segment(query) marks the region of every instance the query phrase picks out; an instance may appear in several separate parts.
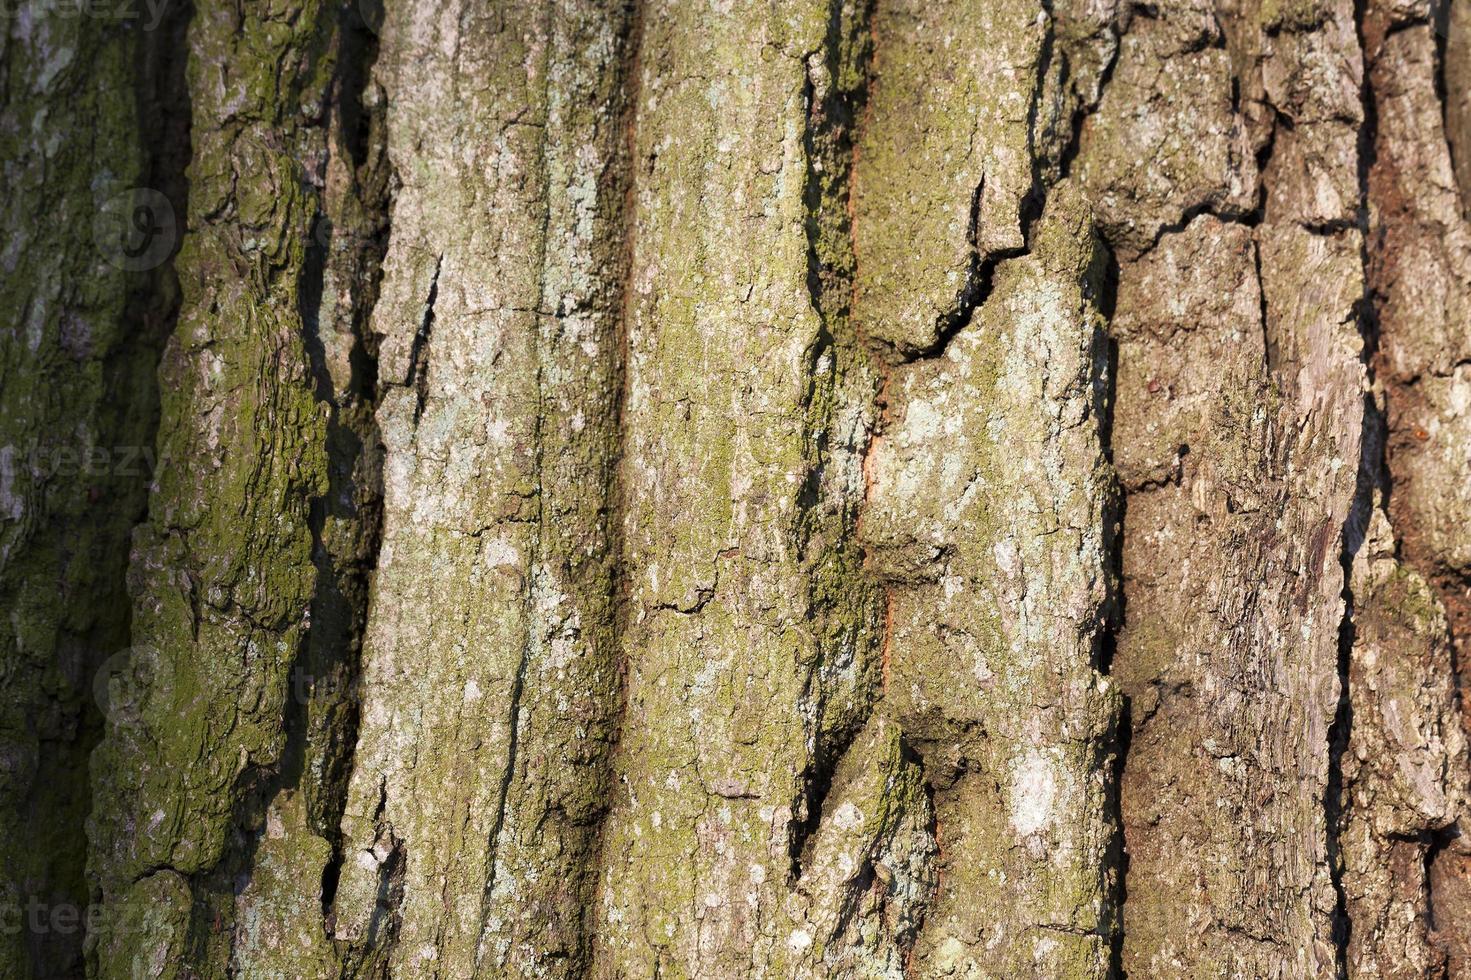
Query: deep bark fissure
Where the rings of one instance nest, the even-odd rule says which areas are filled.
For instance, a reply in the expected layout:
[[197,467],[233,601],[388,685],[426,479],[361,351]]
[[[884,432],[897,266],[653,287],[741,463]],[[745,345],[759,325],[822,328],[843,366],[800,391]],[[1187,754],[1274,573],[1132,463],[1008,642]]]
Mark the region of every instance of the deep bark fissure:
[[[375,846],[386,847],[387,852],[379,866],[374,908],[361,943],[350,946],[345,957],[345,964],[356,964],[362,968],[361,975],[382,980],[389,980],[393,976],[390,966],[390,956],[396,944],[402,920],[401,907],[403,901],[404,873],[409,856],[404,844],[384,817],[387,801],[387,788],[381,784],[379,802],[373,820],[376,835]],[[344,975],[353,975],[345,970]]]
[[[386,180],[381,172],[381,145],[374,154],[372,113],[362,104],[378,44],[349,6],[321,26],[319,59],[332,50],[336,61],[319,120],[327,150],[321,160],[297,160],[316,189],[315,212],[306,227],[306,245],[295,288],[307,370],[315,399],[325,412],[326,487],[323,495],[310,500],[307,521],[315,579],[308,610],[310,629],[304,630],[287,674],[279,758],[269,767],[248,769],[238,779],[231,843],[215,867],[189,876],[194,899],[190,947],[200,963],[216,958],[210,947],[223,942],[228,970],[256,969],[258,964],[237,962],[236,898],[255,877],[270,814],[288,797],[302,795],[307,816],[300,830],[325,840],[330,850],[318,873],[319,932],[323,940],[344,855],[340,821],[356,738],[360,650],[366,625],[369,577],[376,561],[381,519],[381,450],[374,415],[378,399],[376,343],[368,329],[387,232]],[[325,306],[329,275],[352,284],[347,309]],[[348,176],[340,198],[332,195],[327,168],[340,168]],[[340,527],[327,539],[328,520],[353,528],[347,541]],[[331,352],[323,329],[333,331]]]
[[[1338,977],[1349,976],[1353,923],[1345,881],[1341,841],[1345,820],[1345,794],[1344,755],[1349,751],[1353,728],[1352,662],[1357,632],[1355,621],[1354,561],[1365,543],[1376,502],[1376,491],[1389,487],[1384,420],[1372,395],[1365,393],[1354,496],[1342,530],[1343,609],[1338,648],[1339,699],[1328,737],[1328,779],[1323,798],[1328,868],[1335,899],[1333,930]],[[1360,102],[1362,115],[1356,143],[1358,192],[1356,227],[1361,237],[1360,264],[1364,278],[1364,293],[1355,308],[1362,345],[1360,358],[1369,390],[1375,388],[1374,365],[1377,343],[1369,253],[1370,185],[1376,125],[1372,85],[1372,69],[1365,39],[1364,18],[1368,0],[1354,0],[1354,31],[1363,63]]]
[[[1112,834],[1105,873],[1112,877],[1108,912],[1108,978],[1115,980],[1125,977],[1123,962],[1125,935],[1124,910],[1127,899],[1128,853],[1125,845],[1122,791],[1132,732],[1132,699],[1121,692],[1119,711],[1108,743],[1101,747],[1102,767],[1106,773],[1106,812]],[[1103,516],[1108,599],[1096,648],[1095,667],[1102,676],[1112,676],[1120,631],[1127,619],[1127,598],[1124,582],[1124,549],[1128,530],[1127,515],[1128,493],[1117,482]],[[1099,339],[1103,352],[1100,365],[1099,434],[1101,449],[1111,469],[1114,465],[1113,418],[1117,394],[1118,343],[1105,335]],[[1100,239],[1099,246],[1106,256],[1096,303],[1103,322],[1099,330],[1106,331],[1118,303],[1119,263],[1112,249]],[[1071,144],[1077,143],[1077,129]]]
[[[377,344],[369,329],[388,234],[388,175],[385,168],[381,108],[364,105],[377,52],[376,35],[354,15],[345,11],[339,19],[340,55],[329,108],[337,140],[329,152],[341,153],[353,178],[345,201],[335,202],[348,239],[338,274],[361,280],[345,319],[351,338],[346,359],[347,377],[334,388],[320,336],[315,339],[322,362],[314,361],[319,393],[326,392],[330,415],[327,437],[329,484],[326,496],[315,504],[312,515],[313,557],[319,577],[312,607],[314,629],[308,637],[307,685],[324,687],[321,722],[315,725],[320,742],[320,785],[308,813],[313,830],[328,841],[332,850],[321,871],[320,907],[325,922],[331,911],[344,856],[341,821],[356,742],[360,704],[361,660],[371,577],[381,540],[383,456],[375,416],[379,396]],[[322,537],[330,514],[356,523],[355,551],[335,559]],[[321,276],[335,244],[332,218],[319,211],[318,223],[325,222],[324,240],[317,240],[323,266],[313,272]],[[316,289],[318,305],[304,321],[320,332],[321,288]],[[298,699],[318,696],[297,686],[303,678],[294,672],[291,693]],[[312,719],[304,718],[298,740],[310,738]],[[332,631],[323,639],[318,630]]]
[[[629,362],[632,291],[625,282],[618,297],[614,353],[616,366],[613,431],[617,434],[617,449],[610,469],[611,483],[608,494],[608,522],[611,557],[609,589],[613,610],[614,645],[618,683],[618,700],[611,731],[610,771],[617,771],[614,762],[626,713],[626,680],[628,657],[623,641],[631,611],[630,585],[626,561],[625,520],[628,510],[624,472],[624,442],[629,396]],[[637,151],[638,106],[643,87],[642,52],[645,26],[645,0],[626,0],[628,10],[625,23],[627,34],[622,66],[624,95],[618,116],[613,122],[619,134],[617,165],[623,173],[620,229],[619,268],[630,270],[636,249],[637,205],[635,170],[641,165]],[[603,822],[607,809],[601,814],[593,854],[598,867],[602,867]]]
[[[222,855],[206,869],[176,872],[192,895],[187,933],[178,939],[191,961],[235,970],[236,897],[253,879],[268,816],[284,795],[306,794],[310,829],[339,848],[336,822],[353,740],[355,652],[361,638],[368,575],[376,549],[375,458],[376,431],[372,424],[376,368],[372,339],[364,335],[381,248],[381,206],[359,197],[356,177],[347,201],[317,199],[316,214],[302,229],[306,243],[294,290],[307,378],[326,415],[326,493],[310,500],[306,518],[316,590],[309,603],[313,629],[303,631],[284,678],[279,752],[271,762],[250,764],[237,776],[230,793],[233,805]],[[351,116],[354,131],[367,124],[363,113],[345,109],[344,102],[357,102],[373,44],[348,38],[350,14],[344,11],[339,23],[325,22],[304,53],[309,61],[324,57],[330,46],[337,46],[337,72],[320,126],[339,137],[326,156],[339,166],[338,155],[356,156],[362,164],[366,135],[342,133],[344,117]],[[324,284],[330,267],[340,279],[351,279],[355,301],[331,323],[332,329],[352,334],[348,351],[333,342],[348,375],[333,378],[323,334]],[[329,515],[358,526],[348,553],[339,554],[324,536]],[[326,859],[320,870],[320,910],[326,916],[341,854]],[[180,96],[167,118],[187,136],[190,113],[181,72]],[[322,187],[324,160],[300,161],[307,179]],[[260,631],[269,629],[247,609],[231,609]],[[193,640],[199,642],[202,607],[194,599]],[[344,220],[345,245],[335,241],[331,218]],[[170,33],[182,53],[184,23]],[[137,885],[170,865],[131,878]],[[319,778],[307,780],[309,760]],[[190,21],[191,7],[179,20]]]
[[[812,537],[822,532],[823,480],[833,449],[834,411],[818,407],[825,395],[833,403],[844,395],[837,383],[863,355],[852,321],[854,235],[851,219],[852,172],[857,128],[867,105],[873,47],[859,39],[868,38],[876,0],[859,0],[849,11],[841,0],[831,0],[822,47],[806,55],[803,93],[806,115],[804,131],[807,282],[810,304],[821,325],[806,357],[809,379],[803,405],[807,471],[798,505],[797,552],[806,562]],[[872,691],[859,695],[867,703],[848,724],[826,736],[818,735],[812,757],[801,777],[789,831],[790,881],[801,882],[809,841],[820,826],[838,764],[852,746],[877,701]],[[820,720],[828,701],[822,670],[842,636],[818,645],[817,658],[802,695]],[[847,88],[841,82],[849,71],[861,80]],[[846,924],[851,910],[839,916],[838,935]],[[855,535],[849,544],[861,557],[862,548]],[[833,617],[834,610],[820,609],[818,617]]]
[[[480,917],[482,937],[490,934],[491,901],[497,877],[499,840],[505,821],[512,783],[516,775],[521,741],[520,726],[525,675],[531,655],[530,649],[533,639],[529,634],[523,638],[520,658],[513,677],[509,695],[508,743],[505,763],[496,804],[496,812],[487,841],[486,879],[482,897]],[[535,585],[527,589],[525,604],[529,622]],[[477,969],[486,951],[483,940],[476,952]],[[534,551],[531,566],[535,566]]]
[[[1350,974],[1387,975],[1390,962],[1405,957],[1414,976],[1460,975],[1471,951],[1458,924],[1468,899],[1454,844],[1456,811],[1464,806],[1467,785],[1462,696],[1457,679],[1462,626],[1453,574],[1459,546],[1437,510],[1442,501],[1460,499],[1443,461],[1464,438],[1444,400],[1465,351],[1454,331],[1441,335],[1438,321],[1458,319],[1463,308],[1466,241],[1454,185],[1453,88],[1449,83],[1446,11],[1435,8],[1407,9],[1361,0],[1355,4],[1355,25],[1363,62],[1359,222],[1364,234],[1365,295],[1359,305],[1365,372],[1372,388],[1365,401],[1359,496],[1369,496],[1345,531],[1345,556],[1356,553],[1352,590],[1347,590],[1352,648],[1343,679],[1350,744],[1338,757],[1343,800],[1333,813],[1347,858],[1333,862],[1347,892],[1345,958]],[[1407,794],[1372,758],[1375,752],[1433,758],[1435,773]],[[1398,728],[1406,703],[1415,704],[1409,736]],[[1412,909],[1413,921],[1395,921]]]
[[414,419],[416,425],[423,415],[429,392],[428,349],[432,334],[443,257],[442,253],[437,259],[424,303],[422,319],[413,339],[409,357],[409,368],[404,384],[414,389],[416,396]]
[[[863,486],[852,529],[862,574],[878,592],[880,609],[877,641],[878,671],[875,689],[870,692],[869,713],[884,711],[889,688],[894,627],[895,584],[875,571],[872,551],[862,534],[862,520],[869,509],[874,477],[871,463],[875,449],[890,425],[890,386],[897,360],[901,363],[941,357],[950,342],[970,321],[972,314],[990,292],[990,275],[996,260],[982,262],[978,254],[979,212],[985,181],[983,174],[971,194],[966,236],[972,252],[964,286],[955,299],[955,308],[939,318],[934,342],[927,348],[907,353],[865,333],[862,321],[853,320],[851,342],[866,354],[873,366],[870,421],[858,459]],[[881,0],[864,0],[859,31],[867,38],[860,64],[862,79],[851,108],[845,158],[848,167],[844,199],[845,231],[853,268],[848,286],[846,312],[852,315],[860,248],[854,220],[854,169],[861,130],[871,124],[871,99],[881,47],[876,27]],[[924,755],[901,725],[899,740],[902,761],[918,774],[926,820],[923,832],[935,845],[929,857],[932,878],[928,892],[918,901],[911,931],[902,937],[904,977],[912,974],[919,936],[923,930],[931,906],[940,892],[944,861],[936,782]],[[840,919],[845,927],[860,893],[868,887],[875,870],[867,863],[851,890]],[[817,828],[829,786],[824,785],[806,834]]]
[[[1100,766],[1105,773],[1105,811],[1111,834],[1104,871],[1110,883],[1105,916],[1107,945],[1107,976],[1112,980],[1125,978],[1124,955],[1126,936],[1124,913],[1128,895],[1129,856],[1125,840],[1122,790],[1133,732],[1132,699],[1120,690],[1118,714],[1108,740],[1100,746]],[[1108,332],[1118,304],[1121,266],[1116,250],[1101,233],[1096,235],[1101,264],[1093,299],[1101,319],[1096,345],[1098,431],[1101,452],[1112,469],[1115,463],[1114,418],[1117,396],[1119,344]],[[1115,485],[1103,512],[1104,540],[1107,593],[1103,621],[1095,647],[1095,668],[1103,677],[1111,677],[1120,634],[1128,615],[1124,573],[1124,554],[1128,531],[1127,508],[1130,494],[1118,480],[1114,470]],[[1072,180],[1072,169],[1082,149],[1085,128],[1104,100],[1120,62],[1122,32],[1110,26],[1113,42],[1089,98],[1080,98],[1067,119],[1068,131],[1056,163],[1059,180]],[[1070,71],[1064,71],[1060,84],[1068,84]],[[1136,16],[1148,16],[1147,8],[1138,8]],[[1035,103],[1032,115],[1035,126]]]
[[[43,901],[71,900],[81,909],[91,908],[82,859],[86,852],[86,826],[92,815],[91,755],[106,733],[106,707],[97,700],[110,696],[97,686],[109,682],[99,658],[130,643],[133,613],[128,598],[128,538],[148,520],[149,487],[160,465],[156,452],[160,407],[156,373],[163,348],[178,324],[181,294],[174,263],[189,195],[187,171],[191,160],[190,99],[186,77],[186,34],[194,13],[192,2],[173,5],[150,32],[138,36],[130,70],[144,162],[138,185],[159,192],[174,209],[173,245],[156,269],[127,275],[123,315],[128,342],[108,354],[101,368],[118,425],[100,434],[117,445],[133,442],[138,465],[131,459],[121,469],[132,472],[131,488],[119,477],[107,493],[95,486],[88,490],[88,501],[129,501],[115,555],[121,560],[109,570],[105,598],[112,599],[98,616],[75,679],[81,695],[75,743],[48,759],[49,742],[41,742],[37,768],[38,783],[50,784],[26,802],[25,822],[31,833],[49,825],[64,824],[72,834],[72,855],[56,855],[76,865],[75,881],[25,882],[28,888],[49,884],[52,893],[42,895]],[[26,938],[31,970],[35,976],[61,975],[82,969],[84,930],[34,933],[28,928]],[[61,785],[74,785],[78,808],[74,816],[46,804]]]
[[[627,510],[624,444],[629,396],[630,325],[633,290],[623,281],[617,296],[612,355],[614,360],[612,427],[616,442],[611,460],[606,498],[609,558],[608,597],[611,606],[612,642],[616,688],[608,735],[610,744],[606,764],[609,773],[616,773],[627,709],[627,679],[629,655],[623,641],[632,612],[631,591],[626,557],[625,524]],[[638,109],[643,77],[642,64],[646,0],[625,0],[623,49],[619,67],[622,95],[611,123],[617,134],[612,169],[622,175],[619,207],[617,266],[625,271],[631,268],[636,247],[637,205],[635,171],[641,164],[637,157]],[[611,805],[606,802],[595,816],[587,860],[598,870],[606,866],[606,824]],[[590,945],[594,933],[595,911],[603,892],[603,876],[598,873],[582,910],[582,932]]]
[[[326,363],[326,351],[320,332],[321,326],[319,313],[323,294],[325,270],[330,246],[330,237],[324,242],[322,238],[330,235],[330,224],[320,210],[313,219],[310,227],[298,289],[298,312],[302,325],[303,346],[308,359],[308,369],[314,383],[314,393],[318,401],[328,409],[331,417],[329,424],[337,424],[337,415],[331,375]],[[320,546],[321,518],[313,514],[314,552]],[[322,501],[313,502],[314,509],[319,507]]]

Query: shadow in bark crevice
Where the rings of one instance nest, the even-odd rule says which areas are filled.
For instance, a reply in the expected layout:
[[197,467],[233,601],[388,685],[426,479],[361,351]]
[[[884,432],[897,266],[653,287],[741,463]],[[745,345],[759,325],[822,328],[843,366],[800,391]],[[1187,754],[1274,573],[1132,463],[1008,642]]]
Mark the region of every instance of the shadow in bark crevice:
[[[94,505],[126,507],[127,534],[108,553],[117,562],[104,570],[108,591],[87,597],[97,605],[94,628],[82,646],[87,652],[77,671],[81,697],[75,744],[58,749],[56,762],[63,764],[54,779],[47,778],[47,743],[43,741],[37,781],[50,783],[49,796],[61,785],[75,785],[81,820],[74,822],[79,852],[65,857],[80,873],[88,845],[83,830],[92,819],[91,756],[106,734],[105,710],[92,695],[108,654],[131,646],[132,606],[127,582],[133,532],[149,520],[149,490],[156,468],[167,463],[156,458],[160,407],[158,368],[165,346],[177,329],[182,299],[175,262],[188,214],[189,194],[188,168],[192,159],[191,102],[188,86],[186,32],[195,15],[192,1],[169,6],[147,30],[128,25],[138,35],[132,71],[139,141],[145,159],[139,185],[161,194],[173,210],[172,247],[157,268],[130,275],[123,316],[125,339],[102,363],[111,427],[100,426],[98,445],[138,447],[145,463],[133,473],[115,475],[110,488],[89,490]],[[72,975],[62,961],[82,961],[83,930],[28,932],[35,975]],[[42,806],[33,806],[29,819],[38,828],[58,818]],[[80,895],[87,895],[86,882],[78,882]]]
[[[326,931],[343,858],[340,825],[356,741],[360,695],[360,660],[371,574],[376,566],[381,526],[382,449],[374,416],[378,397],[377,343],[369,329],[387,239],[388,179],[380,146],[381,118],[362,104],[377,51],[376,39],[350,4],[323,31],[325,45],[336,45],[335,73],[324,118],[329,157],[342,159],[352,177],[352,189],[340,200],[320,199],[310,226],[297,286],[298,310],[311,388],[326,412],[327,493],[311,501],[308,516],[316,581],[309,609],[311,627],[302,638],[285,683],[282,752],[274,766],[247,768],[230,792],[236,803],[225,854],[215,866],[190,878],[195,899],[189,943],[194,963],[208,963],[233,945],[235,902],[254,874],[269,810],[284,792],[303,796],[309,831],[327,842],[332,853],[320,874],[320,906]],[[345,358],[334,364],[322,331],[334,331],[334,347],[350,332]],[[351,284],[345,311],[327,291],[327,279]],[[333,322],[323,323],[323,309],[333,309]],[[329,522],[337,527],[329,539]]]

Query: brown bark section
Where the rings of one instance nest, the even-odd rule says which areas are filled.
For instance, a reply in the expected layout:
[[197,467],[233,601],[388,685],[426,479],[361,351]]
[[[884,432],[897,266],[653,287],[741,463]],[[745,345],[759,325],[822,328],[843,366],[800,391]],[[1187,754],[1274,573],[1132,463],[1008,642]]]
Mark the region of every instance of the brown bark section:
[[[1369,231],[1368,270],[1378,347],[1372,363],[1379,387],[1384,447],[1383,485],[1400,569],[1390,583],[1413,600],[1392,605],[1386,625],[1402,639],[1367,665],[1378,682],[1362,701],[1383,730],[1369,757],[1400,759],[1398,774],[1380,762],[1381,775],[1369,785],[1378,796],[1362,810],[1377,850],[1364,853],[1359,871],[1378,917],[1355,916],[1350,962],[1367,964],[1364,975],[1457,977],[1471,972],[1471,856],[1466,837],[1466,796],[1470,782],[1461,727],[1466,725],[1467,637],[1471,635],[1471,540],[1465,515],[1471,502],[1471,311],[1471,230],[1466,223],[1468,101],[1471,95],[1468,5],[1460,1],[1437,7],[1416,3],[1369,2],[1362,20],[1371,119],[1367,197]],[[1398,853],[1401,875],[1386,875],[1380,856],[1387,851]]]
[[1343,762],[1345,817],[1341,839],[1345,901],[1350,924],[1346,957],[1351,977],[1443,977],[1446,950],[1435,934],[1436,910],[1454,915],[1454,907],[1428,876],[1435,833],[1451,826],[1466,805],[1467,745],[1459,715],[1445,615],[1432,587],[1397,559],[1388,521],[1379,509],[1371,516],[1368,537],[1351,567],[1355,610],[1349,676],[1349,707],[1352,721]]
[[1121,791],[1127,870],[1122,969],[1141,976],[1323,976],[1338,970],[1334,825],[1323,804],[1334,788],[1330,734],[1336,717],[1344,539],[1360,452],[1363,377],[1356,307],[1363,290],[1356,212],[1359,81],[1353,10],[1343,2],[1270,10],[1249,5],[1221,10],[1183,2],[1124,17],[1119,58],[1097,113],[1085,123],[1079,166],[1118,258],[1116,403],[1111,446],[1127,494],[1122,558],[1125,610],[1112,671],[1130,701],[1131,734]]
[[[1339,350],[1338,363],[1312,365],[1302,334],[1353,328],[1356,252],[1292,229],[1282,236],[1295,255],[1268,254],[1278,269],[1297,267],[1343,291],[1320,300],[1334,316],[1326,320],[1257,278],[1254,233],[1206,215],[1122,271],[1114,331],[1119,340],[1119,393],[1113,447],[1128,494],[1123,558],[1126,612],[1113,673],[1131,700],[1133,732],[1121,791],[1128,864],[1124,969],[1145,974],[1313,976],[1332,971],[1335,956],[1327,823],[1321,803],[1328,788],[1329,732],[1337,699],[1337,649],[1342,579],[1337,558],[1356,468],[1308,462],[1356,455],[1359,405],[1356,356],[1349,338],[1324,337],[1317,349]],[[1182,283],[1176,273],[1208,255],[1214,274]],[[1294,372],[1268,371],[1267,344],[1272,341]],[[1330,384],[1289,385],[1294,375],[1317,368]],[[1340,392],[1338,406],[1320,404],[1323,390]],[[1155,298],[1174,293],[1176,315]],[[1313,475],[1328,485],[1295,485]],[[1212,941],[1191,939],[1203,926]]]

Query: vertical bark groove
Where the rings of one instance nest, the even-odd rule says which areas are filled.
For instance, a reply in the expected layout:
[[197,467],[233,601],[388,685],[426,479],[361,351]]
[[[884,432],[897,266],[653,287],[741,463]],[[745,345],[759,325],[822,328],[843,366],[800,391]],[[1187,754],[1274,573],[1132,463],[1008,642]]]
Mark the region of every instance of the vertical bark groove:
[[377,43],[355,11],[340,10],[333,16],[332,75],[326,90],[321,119],[325,138],[319,154],[306,159],[308,181],[318,192],[316,219],[303,267],[302,321],[316,400],[325,413],[326,488],[309,512],[315,581],[308,613],[309,629],[290,674],[285,716],[285,743],[278,772],[260,791],[255,813],[242,822],[253,830],[228,875],[233,899],[215,918],[228,936],[228,968],[235,976],[268,978],[290,969],[327,977],[341,970],[341,951],[329,940],[329,920],[344,855],[340,828],[358,727],[358,688],[371,573],[376,564],[382,512],[382,448],[374,415],[378,399],[376,341],[368,330],[386,238],[387,172],[380,96],[369,80]]
[[[868,712],[878,668],[877,595],[862,574],[854,527],[862,494],[861,452],[867,441],[874,378],[849,321],[852,250],[846,215],[850,129],[862,103],[866,3],[805,2],[779,12],[681,3],[646,4],[642,46],[626,422],[624,541],[629,597],[627,707],[617,764],[620,790],[606,825],[597,953],[599,975],[899,975],[926,888],[929,819],[919,775],[892,723]],[[664,717],[688,718],[689,734],[659,723]],[[757,64],[746,53],[759,48],[771,55]]]
[[[1184,4],[1121,17],[1120,55],[1097,111],[1086,120],[1076,165],[1119,260],[1119,285],[1111,332],[1118,346],[1111,448],[1127,496],[1123,539],[1124,615],[1111,668],[1130,703],[1128,753],[1121,796],[1128,874],[1120,968],[1131,975],[1320,975],[1333,972],[1338,959],[1329,821],[1322,806],[1330,789],[1329,735],[1337,693],[1342,578],[1337,541],[1347,518],[1353,482],[1310,463],[1325,458],[1357,468],[1361,399],[1354,311],[1359,297],[1356,157],[1358,84],[1342,66],[1356,58],[1351,11],[1327,4],[1287,12],[1236,4],[1220,11]],[[1289,644],[1277,623],[1292,621],[1299,640]],[[1235,556],[1223,566],[1207,555]]]
[[[1101,440],[1105,369],[1098,308],[1106,267],[1077,189],[1059,175],[1075,137],[1070,128],[1097,96],[1107,62],[1091,43],[1103,29],[1090,12],[1012,5],[977,13],[935,4],[881,3],[875,16],[875,80],[857,168],[857,319],[885,367],[880,422],[866,461],[868,490],[862,534],[872,570],[885,585],[889,617],[883,711],[897,720],[923,763],[937,813],[937,892],[918,940],[913,967],[922,974],[1104,976],[1114,941],[1112,838],[1107,801],[1117,704],[1100,666],[1108,591],[1104,525],[1113,487]],[[1009,474],[1001,460],[1042,459]]]
[[604,808],[617,697],[613,465],[618,455],[624,182],[621,117],[632,18],[627,5],[613,0],[552,0],[537,4],[437,8],[388,3],[378,73],[388,99],[388,155],[398,176],[381,298],[373,314],[385,384],[377,418],[386,442],[384,535],[364,649],[362,725],[343,820],[346,854],[334,902],[334,937],[389,972],[449,976],[496,975],[577,976],[586,972],[598,818]]
[[[132,656],[125,672],[131,697],[110,699],[108,736],[95,755],[91,869],[103,900],[101,929],[91,937],[102,975],[124,975],[161,953],[169,961],[222,961],[229,949],[211,940],[200,917],[229,904],[212,875],[239,844],[237,819],[281,761],[287,683],[312,589],[308,500],[323,490],[321,421],[313,402],[297,301],[313,205],[302,188],[295,153],[313,146],[311,127],[296,125],[302,99],[320,101],[326,34],[314,8],[282,31],[265,19],[200,4],[190,25],[189,85],[194,119],[188,228],[176,263],[182,288],[181,316],[160,368],[164,398],[158,440],[160,462],[147,520],[135,536],[130,584],[134,599]],[[200,58],[239,79],[282,67],[281,84],[232,106],[203,81]],[[236,172],[257,174],[261,185],[235,185]]]

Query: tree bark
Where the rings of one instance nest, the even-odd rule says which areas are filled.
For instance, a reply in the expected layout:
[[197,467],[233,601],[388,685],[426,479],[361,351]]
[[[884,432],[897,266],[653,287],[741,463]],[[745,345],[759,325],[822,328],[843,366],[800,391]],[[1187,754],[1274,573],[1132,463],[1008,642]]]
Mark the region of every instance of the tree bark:
[[0,155],[4,169],[0,198],[7,230],[0,276],[0,313],[8,327],[0,353],[0,620],[5,624],[0,646],[0,870],[0,975],[58,977],[80,975],[87,896],[84,824],[90,807],[86,761],[101,732],[106,677],[126,658],[130,620],[124,582],[130,531],[142,515],[155,458],[152,437],[157,410],[154,366],[176,299],[168,258],[178,241],[173,212],[181,191],[172,175],[179,142],[167,91],[178,62],[167,50],[174,24],[165,19],[148,38],[44,9],[5,12],[0,40]]
[[1054,2],[1039,0],[565,0],[245,4],[200,0],[151,26],[24,8],[5,22],[4,199],[13,231],[0,298],[14,325],[0,367],[0,600],[7,624],[0,722],[0,975],[42,977],[1258,977],[1449,978],[1471,975],[1467,637],[1471,637],[1471,12],[1469,0]]

